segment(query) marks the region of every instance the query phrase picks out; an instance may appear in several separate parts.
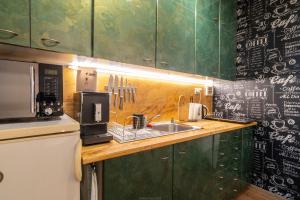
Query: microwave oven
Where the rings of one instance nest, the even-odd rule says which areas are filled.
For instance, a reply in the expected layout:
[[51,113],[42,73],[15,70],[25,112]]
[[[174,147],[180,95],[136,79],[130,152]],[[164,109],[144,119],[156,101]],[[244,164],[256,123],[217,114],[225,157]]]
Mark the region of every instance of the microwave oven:
[[0,120],[35,119],[41,119],[58,117],[63,115],[63,74],[63,67],[56,65],[42,64],[21,62],[0,60],[0,93],[2,97],[0,99]]

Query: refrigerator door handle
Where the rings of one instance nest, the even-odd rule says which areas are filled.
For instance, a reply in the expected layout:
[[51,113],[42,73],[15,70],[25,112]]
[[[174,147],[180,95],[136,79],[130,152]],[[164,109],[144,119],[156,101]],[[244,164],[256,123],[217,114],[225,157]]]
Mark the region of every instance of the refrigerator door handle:
[[82,179],[82,175],[81,160],[82,145],[82,141],[81,140],[77,143],[75,153],[75,176],[76,180],[80,182]]

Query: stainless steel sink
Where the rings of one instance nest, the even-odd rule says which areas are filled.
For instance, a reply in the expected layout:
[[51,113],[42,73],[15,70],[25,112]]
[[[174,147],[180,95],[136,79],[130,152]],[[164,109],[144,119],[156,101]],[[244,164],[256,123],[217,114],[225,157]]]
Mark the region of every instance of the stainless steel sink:
[[192,126],[188,125],[178,124],[170,122],[161,122],[159,123],[153,123],[151,128],[147,127],[146,127],[142,129],[134,129],[133,130],[132,125],[124,126],[121,125],[116,123],[110,123],[109,125],[108,132],[112,134],[114,137],[114,139],[120,143],[130,142],[133,141],[140,140],[168,135],[186,131],[190,131],[197,130],[201,129],[201,127]]
[[173,133],[185,131],[189,131],[196,130],[200,129],[200,127],[198,127],[187,125],[172,123],[159,123],[157,124],[153,124],[152,129],[157,130],[162,132]]

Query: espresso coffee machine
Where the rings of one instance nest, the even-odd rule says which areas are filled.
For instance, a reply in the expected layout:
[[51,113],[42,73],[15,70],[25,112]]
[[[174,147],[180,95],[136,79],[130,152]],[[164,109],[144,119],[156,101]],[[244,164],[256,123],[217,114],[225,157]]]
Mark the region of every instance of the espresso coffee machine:
[[102,143],[111,141],[113,138],[113,136],[107,132],[107,127],[109,120],[109,93],[91,92],[79,92],[74,94],[74,104],[75,116],[76,120],[80,123],[81,138],[83,142],[83,145],[90,145]]

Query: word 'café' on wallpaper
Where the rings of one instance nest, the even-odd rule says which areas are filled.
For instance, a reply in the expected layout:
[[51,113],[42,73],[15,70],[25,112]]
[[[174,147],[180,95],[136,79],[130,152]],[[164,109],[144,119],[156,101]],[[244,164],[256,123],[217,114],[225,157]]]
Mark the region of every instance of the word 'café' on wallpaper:
[[280,195],[288,199],[300,199],[300,78],[300,0],[237,0],[237,46],[236,71],[237,81],[229,82],[220,80],[215,82],[214,113],[220,117],[238,117],[243,116],[252,118],[258,121],[258,125],[255,132],[254,139],[254,163],[252,180],[254,184],[267,190]]

